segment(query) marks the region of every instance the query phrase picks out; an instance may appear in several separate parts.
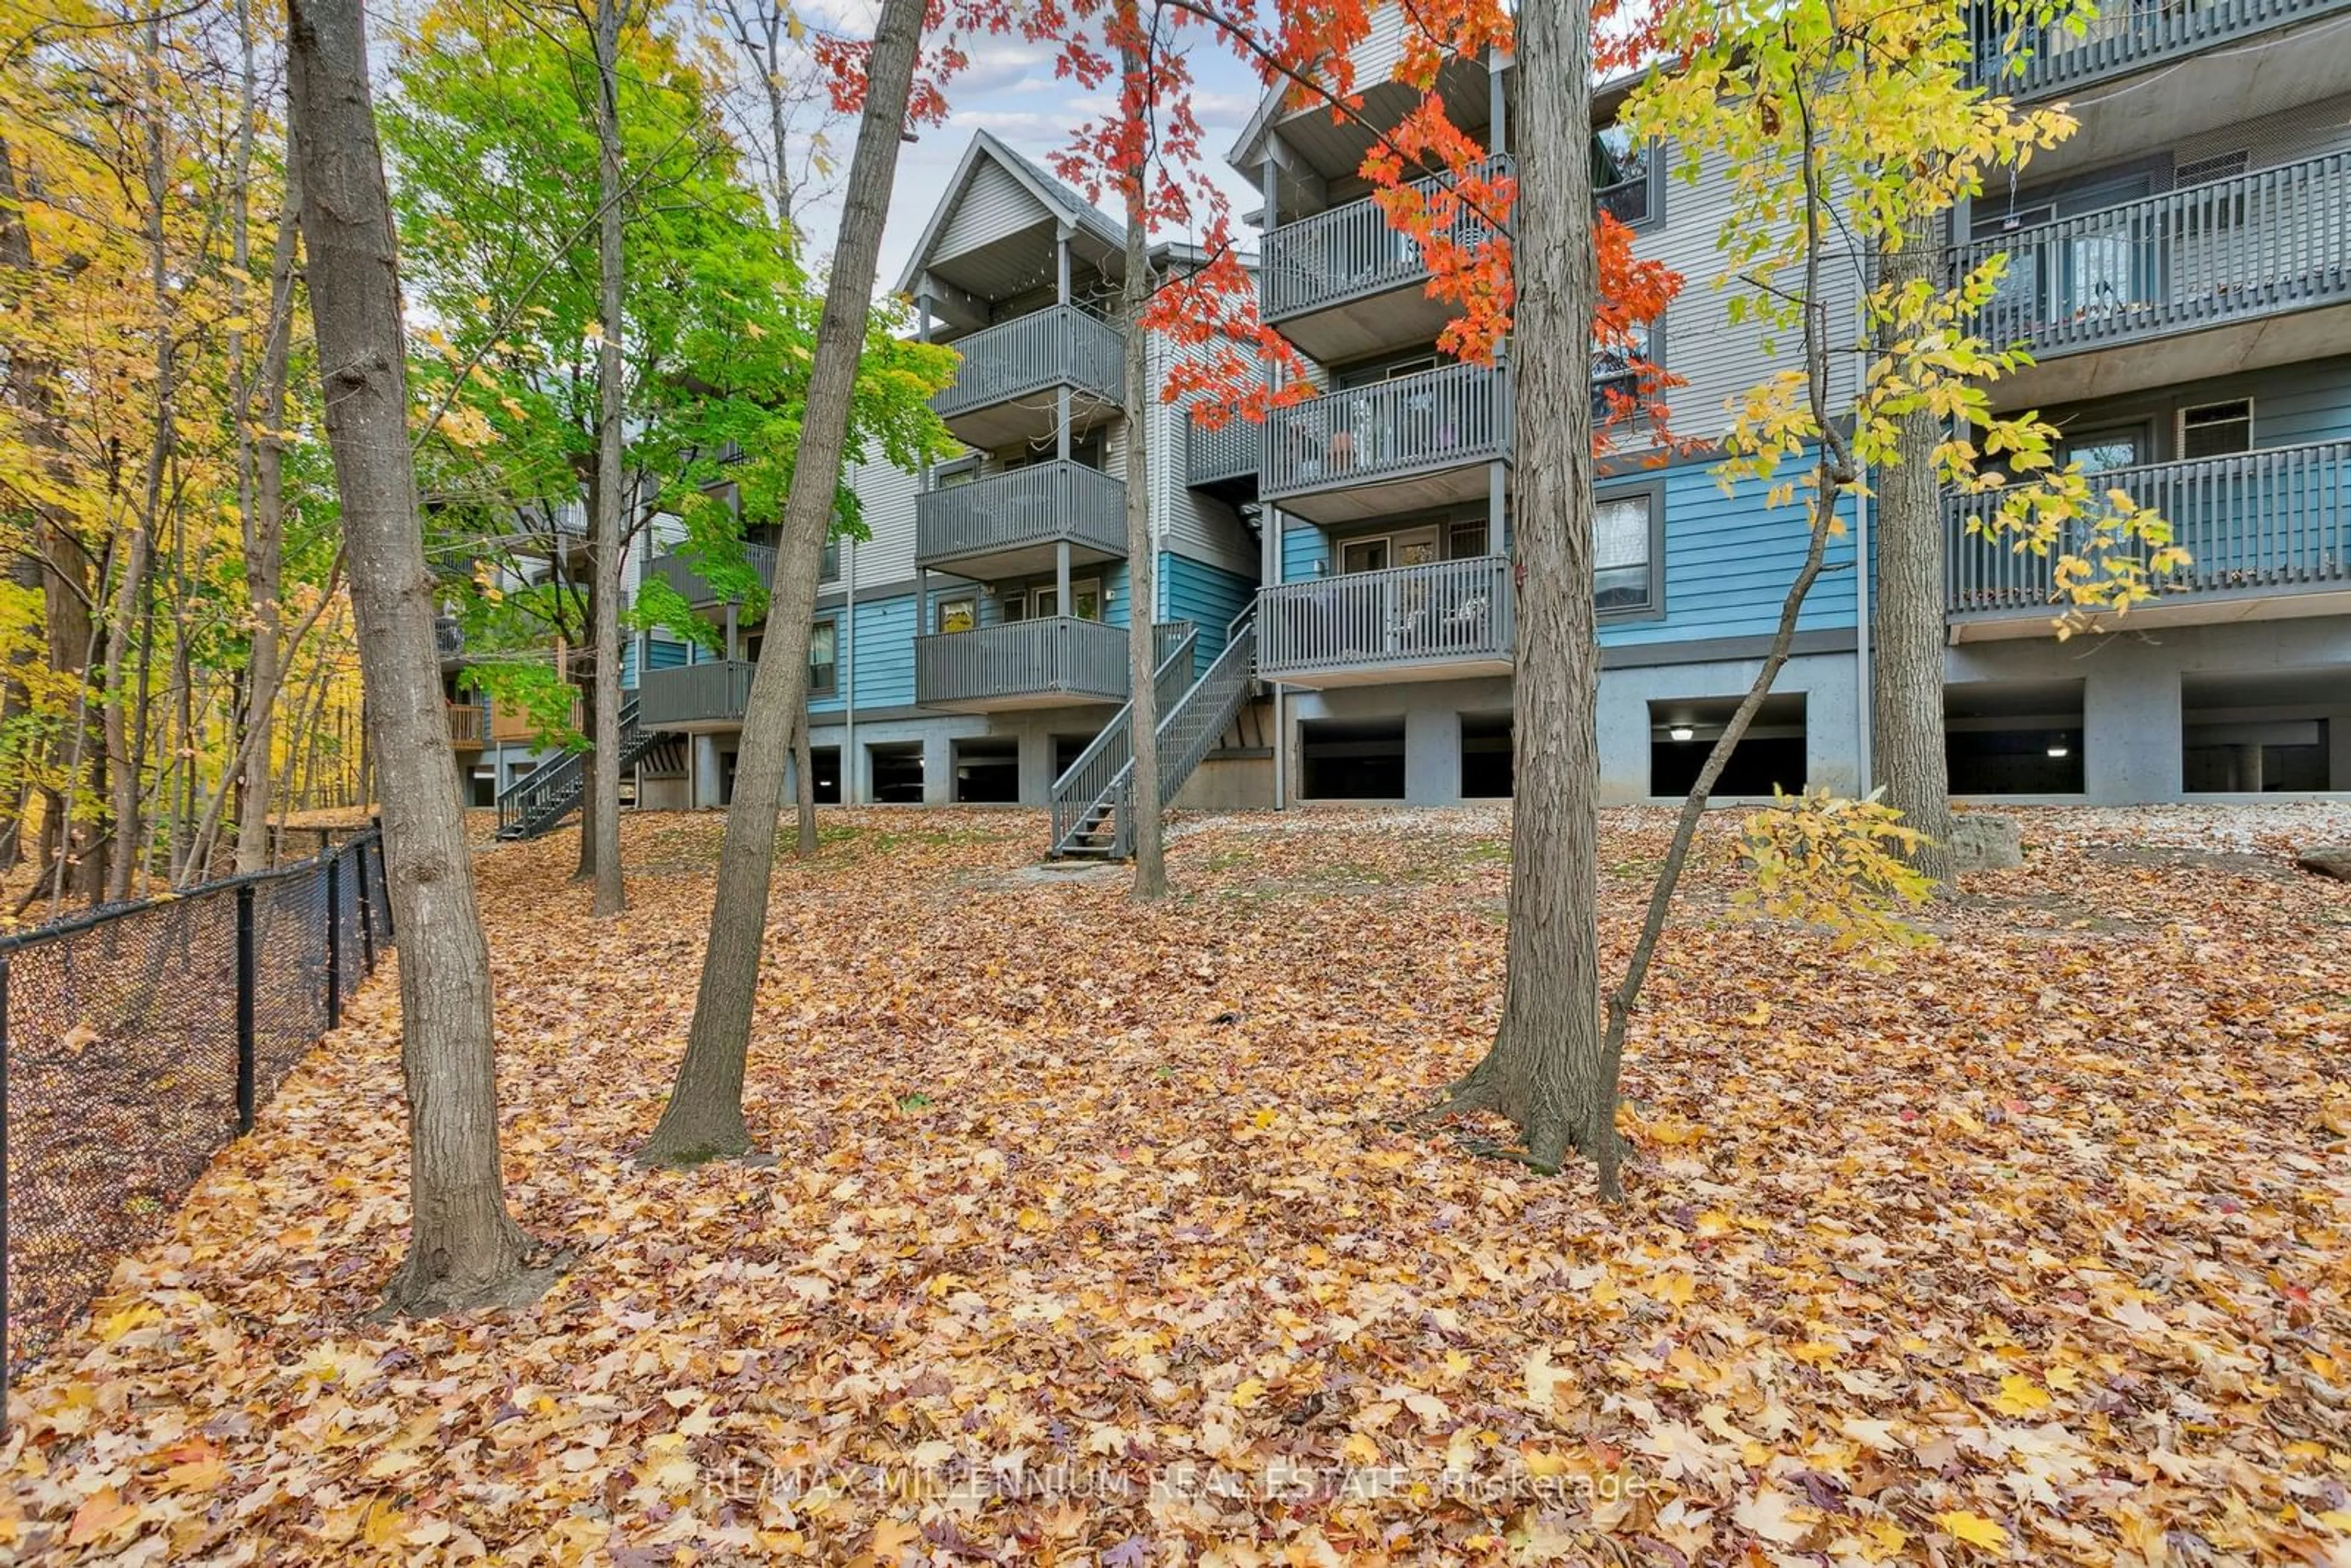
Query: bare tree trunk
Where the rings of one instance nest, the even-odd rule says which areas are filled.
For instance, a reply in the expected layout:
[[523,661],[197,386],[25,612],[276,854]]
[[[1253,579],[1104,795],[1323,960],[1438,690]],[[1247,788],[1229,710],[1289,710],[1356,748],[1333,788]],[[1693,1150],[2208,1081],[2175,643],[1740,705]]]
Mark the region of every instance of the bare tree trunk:
[[770,888],[787,752],[793,718],[805,701],[807,664],[787,638],[806,636],[811,622],[823,547],[833,516],[860,356],[925,8],[925,0],[883,0],[867,68],[867,90],[812,366],[794,472],[787,498],[767,645],[774,653],[758,664],[745,715],[734,794],[726,816],[709,935],[688,1043],[668,1105],[639,1157],[648,1164],[686,1165],[747,1153],[751,1145],[742,1109],[742,1092]]
[[[1143,322],[1152,292],[1148,235],[1146,170],[1130,171],[1125,181],[1124,340],[1123,369],[1125,516],[1128,556],[1131,714],[1131,821],[1134,870],[1129,897],[1141,904],[1165,899],[1171,892],[1165,863],[1157,727],[1155,608],[1155,555],[1150,517],[1149,449],[1150,414],[1156,392],[1150,382],[1148,336]],[[1123,52],[1123,70],[1127,82],[1140,80],[1146,68],[1139,54],[1130,47]],[[1133,0],[1121,0],[1129,27],[1135,26]]]
[[500,1172],[489,958],[478,915],[438,671],[434,581],[423,554],[408,437],[404,348],[392,224],[370,97],[364,21],[359,0],[288,0],[288,89],[302,168],[302,218],[329,443],[337,474],[370,723],[378,730],[387,883],[400,936],[403,1073],[411,1114],[411,1234],[407,1259],[387,1286],[386,1310],[427,1314],[528,1299],[546,1282],[529,1269],[530,1241],[507,1213]]
[[245,542],[248,601],[254,619],[246,745],[241,767],[236,866],[240,872],[264,869],[271,857],[268,817],[275,711],[290,648],[282,646],[282,556],[284,526],[283,435],[293,310],[292,289],[300,196],[298,168],[289,165],[283,215],[272,258],[270,318],[261,374],[259,426],[254,450],[254,506],[247,521]]
[[622,567],[623,314],[622,155],[617,90],[618,56],[622,19],[622,0],[597,0],[594,36],[599,94],[595,119],[599,148],[601,217],[598,250],[602,335],[598,360],[599,421],[590,550],[594,716],[592,767],[583,800],[583,841],[593,841],[593,914],[601,918],[621,914],[626,904],[619,841],[620,696],[618,604]]
[[816,819],[809,712],[805,692],[794,722],[792,764],[794,771],[798,830],[795,850],[797,857],[806,858],[816,854],[819,845]]
[[1589,371],[1596,287],[1588,152],[1591,57],[1589,0],[1562,5],[1526,6],[1520,17],[1519,204],[1514,257],[1519,308],[1515,329],[1517,673],[1514,687],[1515,799],[1504,1007],[1490,1052],[1451,1089],[1440,1110],[1491,1110],[1511,1120],[1525,1139],[1528,1163],[1555,1172],[1572,1146],[1597,1158],[1612,1143],[1617,1091],[1603,1060],[1598,993],[1594,594]]
[[[1899,458],[1876,474],[1876,601],[1873,629],[1873,757],[1889,804],[1924,838],[1911,857],[1918,872],[1942,884],[1952,878],[1949,841],[1952,824],[1944,725],[1944,534],[1933,456],[1942,438],[1941,421],[1923,408],[1902,416],[1896,437]],[[1882,246],[1878,259],[1882,281],[1889,290],[1921,280],[1938,283],[1932,225],[1923,217],[1910,224],[1899,247]]]
[[[592,882],[596,876],[599,840],[596,828],[597,802],[592,786],[582,789],[580,800],[580,827],[578,861],[573,874],[573,882]],[[591,781],[598,764],[593,742],[598,731],[597,682],[592,669],[589,669],[579,686],[582,722],[580,730],[591,743],[582,760],[583,774]]]

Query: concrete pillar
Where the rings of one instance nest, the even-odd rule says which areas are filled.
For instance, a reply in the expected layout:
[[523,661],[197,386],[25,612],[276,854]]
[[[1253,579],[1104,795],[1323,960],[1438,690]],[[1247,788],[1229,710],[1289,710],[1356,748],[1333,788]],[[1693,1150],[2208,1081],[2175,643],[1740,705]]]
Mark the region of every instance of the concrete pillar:
[[2232,746],[2231,789],[2237,792],[2258,793],[2262,790],[2263,763],[2262,745],[2253,743]]
[[1041,806],[1049,803],[1055,777],[1053,738],[1049,729],[1022,730],[1019,737],[1019,799],[1022,805]]
[[2129,656],[2140,651],[2124,643],[2105,649],[2110,657],[2085,680],[2083,742],[2085,793],[2093,804],[2121,804],[2169,801],[2180,797],[2182,785],[2182,713],[2179,680],[2176,669]]
[[1416,701],[1405,714],[1405,779],[1406,802],[1416,805],[1450,805],[1458,803],[1460,778],[1460,716],[1448,706]]
[[723,768],[716,737],[706,733],[691,737],[689,762],[691,805],[694,809],[712,809],[722,806]]
[[934,730],[923,737],[924,781],[924,800],[926,804],[952,804],[955,798],[953,739]]

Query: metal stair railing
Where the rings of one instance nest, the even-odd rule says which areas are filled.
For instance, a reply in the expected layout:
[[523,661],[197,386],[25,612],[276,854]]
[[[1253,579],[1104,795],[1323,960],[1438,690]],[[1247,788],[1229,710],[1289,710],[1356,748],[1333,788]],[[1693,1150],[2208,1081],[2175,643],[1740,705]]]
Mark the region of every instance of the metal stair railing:
[[[1244,706],[1255,685],[1255,608],[1252,602],[1229,622],[1226,644],[1205,674],[1183,687],[1165,707],[1156,729],[1162,805],[1179,791]],[[1073,798],[1065,815],[1064,789],[1088,759],[1083,756],[1055,787],[1054,854],[1100,851],[1100,836],[1107,818],[1112,835],[1107,848],[1112,858],[1123,858],[1133,851],[1131,713],[1124,710],[1114,722],[1117,767],[1102,788],[1081,804]],[[1167,668],[1163,665],[1161,687],[1164,700]]]
[[[1090,831],[1132,764],[1131,728],[1134,705],[1124,704],[1055,783],[1050,799],[1053,853],[1066,853],[1071,841]],[[1163,645],[1161,661],[1155,674],[1154,690],[1163,712],[1167,711],[1192,682],[1189,677],[1197,629],[1186,625],[1171,646]]]
[[[498,838],[510,840],[539,836],[562,821],[576,807],[584,789],[584,776],[590,752],[567,752],[533,768],[498,795]],[[619,715],[621,768],[628,768],[664,739],[665,732],[640,727],[638,697],[632,692],[625,697]]]

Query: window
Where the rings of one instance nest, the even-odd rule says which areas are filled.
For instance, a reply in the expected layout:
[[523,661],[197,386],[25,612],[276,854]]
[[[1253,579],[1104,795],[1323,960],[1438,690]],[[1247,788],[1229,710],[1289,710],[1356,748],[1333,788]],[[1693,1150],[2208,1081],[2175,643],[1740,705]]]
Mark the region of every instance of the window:
[[831,620],[820,620],[812,623],[809,646],[809,670],[807,689],[810,695],[830,695],[835,691],[838,673],[836,644],[836,622]]
[[838,580],[841,574],[841,541],[836,538],[829,538],[824,546],[820,581],[832,581]]
[[2250,399],[2186,408],[2181,413],[2181,457],[2188,460],[2241,453],[2252,450],[2252,406]]
[[1594,528],[1595,607],[1604,616],[1655,612],[1658,607],[1652,577],[1662,497],[1656,486],[1600,498],[1595,507]]
[[1655,177],[1662,169],[1662,161],[1655,158],[1649,143],[1635,141],[1625,128],[1612,124],[1594,132],[1591,140],[1592,183],[1597,209],[1605,212],[1629,226],[1639,226],[1656,220],[1661,207]]
[[2066,462],[2078,462],[2085,473],[2094,475],[2137,465],[2149,461],[2147,432],[2143,424],[2087,431],[2066,435],[2063,450]]
[[973,483],[979,477],[979,460],[976,457],[967,457],[933,469],[933,486],[934,490],[950,488]]
[[[1008,590],[1000,595],[1004,620],[1008,622],[1051,618],[1062,614],[1056,585],[1047,584],[1033,588]],[[1071,588],[1071,608],[1068,613],[1074,619],[1100,622],[1103,619],[1103,598],[1100,579],[1073,580]]]
[[968,597],[944,601],[939,607],[939,631],[943,633],[957,633],[971,631],[977,624],[977,602]]
[[1620,399],[1634,399],[1635,406],[1622,414],[1624,419],[1637,418],[1642,367],[1656,365],[1655,333],[1651,325],[1642,324],[1633,329],[1622,345],[1594,345],[1592,356],[1592,416],[1594,426],[1604,425],[1618,413]]

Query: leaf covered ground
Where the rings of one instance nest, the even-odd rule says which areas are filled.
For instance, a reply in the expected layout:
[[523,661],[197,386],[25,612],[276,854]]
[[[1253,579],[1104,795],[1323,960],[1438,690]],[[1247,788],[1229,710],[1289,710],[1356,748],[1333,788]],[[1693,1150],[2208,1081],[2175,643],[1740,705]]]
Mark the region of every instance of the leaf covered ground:
[[[1187,823],[1170,850],[1178,902],[1134,911],[1118,877],[1040,878],[1032,814],[831,813],[817,860],[779,865],[749,1088],[752,1122],[777,1162],[647,1174],[623,1158],[653,1124],[684,1043],[720,822],[654,816],[628,823],[632,913],[593,925],[568,834],[479,858],[496,970],[507,1171],[519,1218],[576,1260],[538,1308],[505,1321],[377,1324],[367,1318],[401,1240],[404,1166],[393,985],[382,977],[78,1330],[13,1392],[0,1553],[21,1561],[165,1563],[2351,1563],[2351,888],[2292,872],[2283,840],[2139,834],[2127,820],[2024,812],[2030,859],[1931,912],[1939,942],[1872,973],[1813,933],[1734,915],[1730,821],[1712,821],[1627,1062],[1628,1206],[1597,1210],[1588,1172],[1548,1179],[1468,1149],[1498,1130],[1402,1124],[1479,1054],[1497,1009],[1508,831],[1500,813],[1309,813]],[[1625,812],[1604,833],[1604,935],[1620,956],[1666,836],[1662,816]]]

